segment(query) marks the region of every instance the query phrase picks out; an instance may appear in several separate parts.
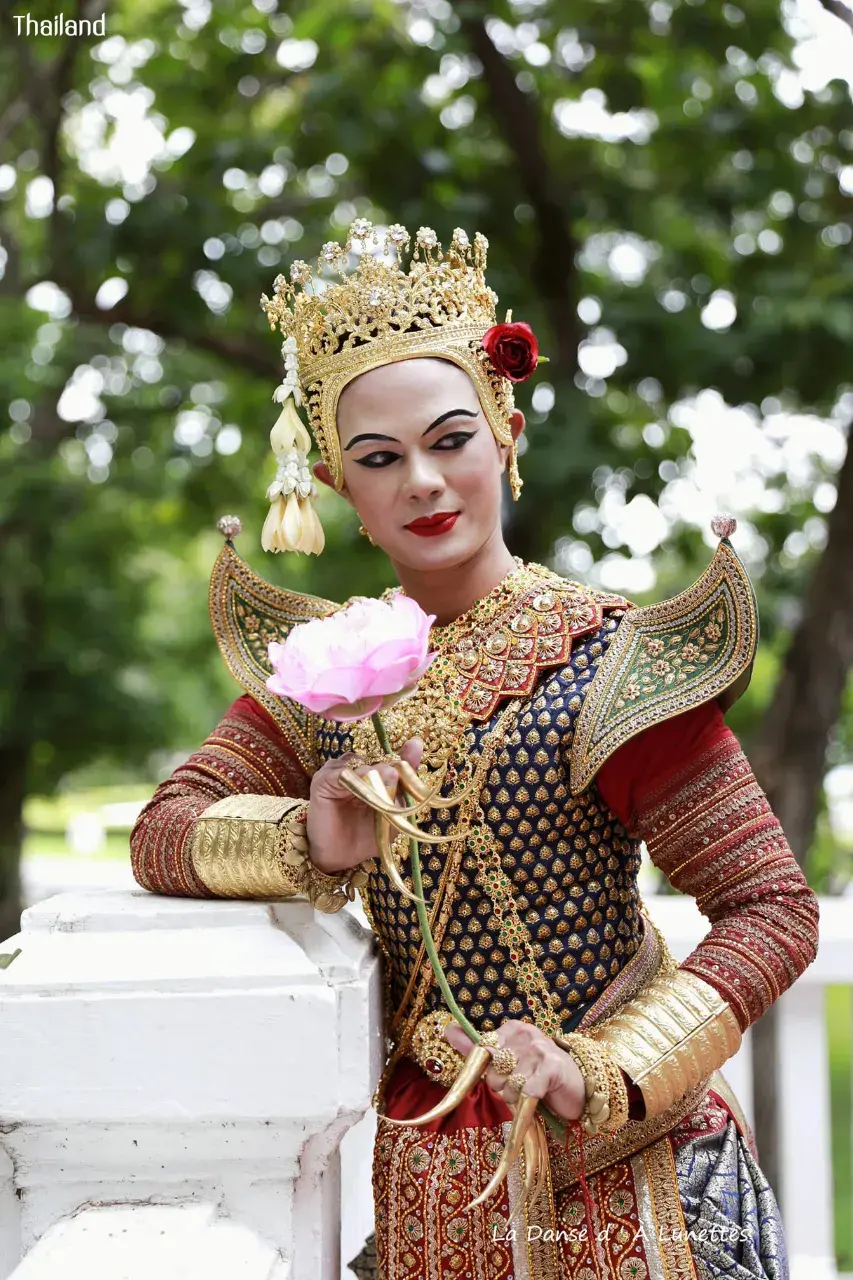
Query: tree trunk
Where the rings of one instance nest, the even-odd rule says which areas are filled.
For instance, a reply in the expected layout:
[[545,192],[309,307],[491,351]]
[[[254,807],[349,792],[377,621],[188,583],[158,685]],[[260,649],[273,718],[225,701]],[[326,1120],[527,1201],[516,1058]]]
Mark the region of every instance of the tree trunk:
[[21,897],[20,860],[23,837],[23,805],[26,792],[28,753],[23,745],[0,745],[0,944],[18,932],[22,906]]
[[537,101],[519,87],[516,70],[495,46],[485,25],[492,6],[473,1],[459,7],[460,25],[470,47],[483,66],[483,77],[490,110],[503,139],[514,154],[519,192],[524,194],[535,214],[536,239],[530,271],[551,326],[551,377],[571,377],[576,369],[581,327],[576,310],[577,271],[575,258],[579,247],[574,236],[570,192],[565,172],[551,165],[545,145],[542,117]]
[[[765,715],[750,758],[755,773],[781,823],[797,861],[803,866],[814,837],[822,786],[827,748],[841,711],[849,671],[853,663],[853,448],[849,448],[837,476],[837,502],[828,520],[827,543],[813,575],[772,702]],[[755,1133],[764,1172],[773,1187],[784,1197],[780,1162],[776,1010],[772,1007],[753,1027],[753,1076],[755,1111]]]

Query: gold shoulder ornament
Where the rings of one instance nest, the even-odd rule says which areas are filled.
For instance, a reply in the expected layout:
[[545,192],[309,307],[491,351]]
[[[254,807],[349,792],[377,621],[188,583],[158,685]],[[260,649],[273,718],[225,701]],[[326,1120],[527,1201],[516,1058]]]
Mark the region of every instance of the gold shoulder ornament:
[[619,747],[645,729],[715,698],[726,711],[748,686],[758,642],[759,626],[755,596],[747,573],[728,539],[737,525],[732,516],[719,516],[711,524],[721,541],[709,566],[693,586],[669,600],[627,611],[588,689],[577,723],[571,762],[571,784],[574,795],[586,790],[602,765]]
[[273,671],[267,651],[270,641],[283,642],[294,625],[330,615],[343,606],[318,597],[271,585],[253,571],[234,550],[233,539],[240,531],[240,520],[228,515],[219,521],[219,528],[227,540],[212,569],[209,592],[210,616],[217,644],[230,672],[238,682],[272,717],[281,729],[307,773],[312,774],[318,766],[315,741],[317,717],[295,702],[281,698],[267,690],[266,680]]
[[[667,602],[628,610],[589,688],[578,722],[570,776],[575,794],[587,788],[603,763],[624,743],[647,728],[715,698],[727,710],[748,685],[758,641],[758,618],[754,594],[746,572],[728,540],[737,525],[731,516],[719,516],[711,524],[720,542],[709,568],[692,587]],[[667,965],[642,991],[589,1033],[641,1090],[649,1123],[662,1116],[692,1091],[706,1088],[717,1069],[738,1050],[743,1035],[732,1007],[715,988],[691,971]]]

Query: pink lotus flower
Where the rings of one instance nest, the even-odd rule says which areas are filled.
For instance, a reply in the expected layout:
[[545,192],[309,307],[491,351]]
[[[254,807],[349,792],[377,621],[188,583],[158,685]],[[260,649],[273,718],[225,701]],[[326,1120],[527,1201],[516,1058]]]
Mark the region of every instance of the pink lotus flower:
[[436,616],[426,614],[411,597],[398,593],[388,601],[360,597],[328,618],[312,620],[294,627],[284,643],[271,642],[267,650],[274,671],[265,684],[275,694],[295,700],[313,712],[338,721],[362,720],[393,704],[410,691],[437,655],[428,652],[429,630]]

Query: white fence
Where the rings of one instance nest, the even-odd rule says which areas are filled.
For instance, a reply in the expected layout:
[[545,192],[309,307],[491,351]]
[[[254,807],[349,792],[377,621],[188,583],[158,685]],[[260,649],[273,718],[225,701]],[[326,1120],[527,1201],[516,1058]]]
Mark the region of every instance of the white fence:
[[[61,894],[31,907],[13,944],[23,952],[0,976],[0,1280],[155,1280],[339,1280],[370,1228],[370,1103],[380,1064],[379,981],[371,940],[352,915],[318,916],[307,906],[158,898],[141,890],[107,889]],[[853,900],[822,899],[819,959],[779,1002],[784,1156],[782,1197],[794,1280],[828,1280],[836,1275],[833,1257],[828,1071],[823,992],[827,983],[853,983]],[[678,959],[685,957],[708,927],[690,899],[646,896],[646,903]],[[724,1073],[751,1114],[749,1036]]]

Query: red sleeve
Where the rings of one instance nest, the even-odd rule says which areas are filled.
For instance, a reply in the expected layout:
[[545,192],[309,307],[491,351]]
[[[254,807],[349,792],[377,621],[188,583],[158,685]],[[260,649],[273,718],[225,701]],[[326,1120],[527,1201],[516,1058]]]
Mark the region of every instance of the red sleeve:
[[159,787],[140,815],[130,837],[131,862],[135,878],[141,886],[155,893],[205,897],[212,896],[195,874],[188,853],[187,838],[197,817],[215,801],[235,793],[279,795],[307,798],[311,782],[273,718],[252,698],[245,694],[235,701],[204,744]]
[[689,760],[700,758],[728,733],[721,710],[716,702],[710,702],[653,726],[631,739],[614,753],[600,769],[596,780],[599,791],[607,804],[629,831],[635,831],[637,817],[645,798],[656,791]]
[[600,770],[597,781],[602,796],[630,832],[644,840],[650,857],[676,890],[692,896],[712,927],[682,966],[713,986],[732,1007],[743,1031],[792,984],[817,955],[819,905],[793,855],[781,827],[734,734],[725,726],[719,707],[712,702],[644,731],[617,751]]

